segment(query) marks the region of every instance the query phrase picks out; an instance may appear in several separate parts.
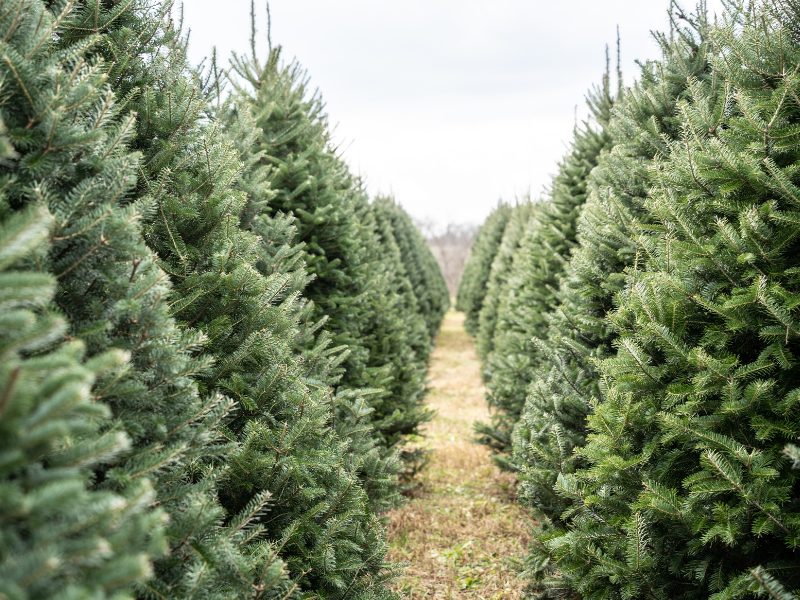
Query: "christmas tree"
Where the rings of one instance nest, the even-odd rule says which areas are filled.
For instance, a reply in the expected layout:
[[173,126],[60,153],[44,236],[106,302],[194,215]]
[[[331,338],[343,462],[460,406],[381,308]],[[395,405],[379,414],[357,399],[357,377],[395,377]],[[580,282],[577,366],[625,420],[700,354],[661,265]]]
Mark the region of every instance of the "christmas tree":
[[547,334],[535,341],[542,362],[533,375],[528,399],[515,432],[513,460],[520,470],[522,501],[533,508],[542,526],[527,558],[525,576],[535,581],[532,588],[547,598],[576,588],[570,576],[554,567],[550,551],[542,542],[563,525],[562,516],[568,514],[574,500],[554,487],[558,475],[570,473],[587,463],[577,449],[584,445],[588,429],[586,418],[592,411],[592,398],[603,398],[594,359],[612,354],[615,335],[605,318],[613,308],[613,293],[624,286],[623,269],[636,267],[637,250],[632,223],[647,218],[643,205],[648,191],[648,167],[656,156],[664,156],[670,150],[663,140],[673,138],[681,130],[675,114],[689,77],[707,77],[707,45],[703,42],[704,20],[700,18],[680,27],[675,22],[675,40],[659,36],[664,59],[642,65],[639,81],[619,99],[607,127],[614,148],[599,157],[599,163],[588,178],[588,197],[578,224],[578,246],[568,264],[558,296],[558,305],[548,318]]
[[[379,208],[391,225],[394,237],[400,253],[400,258],[426,324],[431,342],[438,332],[444,315],[451,305],[446,282],[436,259],[420,232],[407,212],[391,197],[378,197],[372,204]],[[427,362],[427,355],[422,359]]]
[[586,445],[580,451],[587,465],[558,477],[558,492],[574,502],[563,516],[566,528],[545,541],[563,571],[569,572],[583,598],[608,597],[608,593],[637,597],[702,598],[752,598],[760,590],[798,589],[796,474],[783,452],[786,443],[798,437],[798,421],[792,410],[795,394],[793,299],[798,226],[791,216],[795,202],[796,105],[786,101],[794,84],[785,66],[800,64],[799,50],[782,13],[766,2],[743,11],[730,4],[726,21],[707,32],[713,44],[711,75],[691,78],[674,114],[680,129],[648,173],[651,187],[633,231],[639,262],[627,271],[610,318],[617,337],[618,353],[599,362],[604,402],[595,402]]
[[501,243],[504,232],[512,211],[510,205],[500,202],[487,218],[479,230],[462,274],[457,293],[456,304],[456,309],[465,313],[465,327],[468,333],[474,337],[477,333],[479,325],[479,316],[486,294],[492,263]]
[[404,276],[397,261],[391,268],[381,252],[381,238],[362,187],[332,147],[328,123],[320,97],[308,93],[308,82],[298,63],[281,64],[279,47],[270,50],[265,63],[257,58],[254,25],[251,57],[233,57],[234,71],[238,77],[232,79],[241,106],[248,106],[262,134],[256,145],[272,167],[268,179],[273,196],[263,210],[266,215],[288,214],[295,216],[296,240],[303,244],[304,257],[311,279],[303,293],[315,306],[308,318],[312,322],[324,321],[324,327],[332,336],[333,345],[347,347],[337,377],[327,382],[338,391],[366,399],[378,440],[385,450],[387,463],[392,464],[394,447],[431,415],[419,406],[424,388],[422,371],[414,366],[411,354],[419,351],[418,331],[414,328],[415,314],[403,319],[403,301],[396,292]]
[[300,296],[313,277],[306,269],[304,243],[296,243],[296,220],[293,215],[282,213],[270,214],[264,210],[272,194],[269,184],[271,167],[256,143],[263,132],[256,124],[247,107],[248,101],[236,102],[237,96],[219,104],[219,77],[207,81],[211,97],[212,111],[226,127],[222,133],[239,152],[239,158],[243,165],[234,184],[245,196],[245,205],[240,218],[240,227],[258,235],[261,241],[254,249],[259,258],[254,265],[266,277],[286,275],[286,284],[278,294],[276,300],[294,298],[287,306],[296,324],[293,351],[299,360],[298,367],[305,383],[327,395],[334,414],[332,422],[340,438],[347,441],[347,452],[352,462],[357,465],[357,473],[374,511],[382,511],[395,506],[399,500],[397,475],[400,465],[393,449],[388,449],[383,438],[374,431],[375,410],[371,404],[379,394],[386,396],[383,390],[334,388],[344,373],[342,363],[349,353],[347,346],[333,346],[331,333],[325,328],[327,317],[315,319],[315,304]]
[[[52,215],[51,246],[36,260],[37,269],[52,273],[56,281],[53,309],[67,317],[67,340],[79,340],[85,347],[89,364],[110,352],[127,352],[130,361],[102,372],[92,388],[92,397],[110,408],[111,416],[98,431],[106,440],[115,437],[129,441],[91,464],[95,490],[114,492],[140,509],[126,518],[140,535],[128,550],[144,549],[154,562],[152,579],[138,578],[137,594],[179,598],[198,591],[219,598],[263,587],[266,597],[287,592],[281,581],[282,564],[267,552],[255,560],[243,554],[250,537],[248,515],[242,515],[240,530],[221,531],[224,512],[214,496],[215,472],[202,469],[197,461],[211,460],[232,448],[216,427],[233,404],[216,393],[201,398],[192,377],[207,368],[208,361],[192,357],[204,338],[197,332],[181,331],[172,317],[169,302],[171,289],[151,250],[144,243],[139,223],[151,207],[146,200],[133,197],[140,157],[129,149],[135,126],[135,117],[118,105],[102,57],[103,37],[75,33],[99,16],[94,7],[66,5],[53,14],[40,3],[19,3],[18,10],[4,13],[8,44],[5,79],[8,83],[6,121],[18,157],[4,165],[8,209],[25,211],[27,206],[45,206]],[[278,585],[263,585],[253,570],[259,565]],[[124,10],[117,8],[101,18],[125,18]],[[58,348],[62,339],[49,339]]]
[[[571,150],[562,161],[553,182],[549,197],[535,206],[520,240],[509,245],[517,247],[510,264],[504,260],[506,285],[490,287],[494,297],[485,301],[483,314],[486,330],[483,340],[483,351],[487,353],[483,370],[488,390],[487,400],[493,411],[491,422],[476,424],[476,430],[480,440],[497,452],[496,460],[503,468],[510,468],[509,456],[512,444],[512,431],[521,414],[536,369],[542,361],[541,353],[533,341],[533,337],[545,337],[549,314],[559,302],[558,289],[572,251],[577,247],[577,220],[586,199],[589,175],[610,140],[606,127],[613,102],[610,86],[610,76],[607,71],[603,84],[588,97],[594,120],[575,130]],[[488,309],[495,305],[496,316],[492,319]],[[494,321],[491,340],[489,325]]]
[[480,311],[478,320],[479,324],[476,340],[476,348],[479,358],[484,362],[493,348],[494,337],[496,330],[499,307],[507,297],[509,293],[514,293],[509,289],[510,271],[524,233],[534,212],[534,205],[527,198],[513,207],[500,244],[491,266],[486,288],[486,296]]
[[200,332],[207,340],[197,358],[209,364],[193,375],[203,393],[231,398],[237,411],[221,417],[220,431],[232,446],[222,457],[197,461],[196,478],[208,477],[218,470],[217,493],[227,513],[220,515],[225,535],[245,537],[251,568],[244,572],[216,567],[216,575],[242,579],[254,578],[252,594],[260,597],[279,577],[274,568],[276,556],[284,561],[289,574],[301,591],[334,598],[385,596],[384,529],[369,509],[366,493],[355,477],[360,466],[330,426],[336,407],[324,389],[307,385],[295,351],[296,296],[282,293],[294,280],[289,272],[264,276],[258,269],[260,238],[239,227],[250,197],[240,187],[240,151],[223,134],[222,124],[210,117],[204,89],[197,76],[186,68],[185,45],[167,17],[168,7],[133,2],[106,10],[95,6],[81,27],[74,25],[69,44],[80,44],[90,31],[99,30],[103,36],[102,53],[118,59],[109,65],[108,78],[118,96],[127,98],[126,109],[138,113],[130,145],[142,153],[138,180],[130,195],[153,206],[144,217],[144,237],[174,286],[169,307],[184,329]]
[[[391,202],[378,198],[370,206],[370,216],[375,222],[380,241],[381,260],[377,261],[385,271],[391,296],[382,299],[375,307],[376,314],[382,315],[380,329],[376,333],[376,338],[383,341],[382,354],[391,356],[393,363],[393,378],[389,383],[388,394],[376,407],[377,429],[388,436],[387,445],[401,448],[407,473],[413,473],[418,469],[426,454],[420,450],[410,450],[401,447],[408,435],[419,434],[419,425],[430,420],[433,415],[432,411],[424,406],[425,384],[428,357],[431,351],[431,345],[427,327],[411,282],[404,266],[392,223],[392,213],[400,209]],[[399,326],[399,320],[405,321],[404,326]]]
[[[130,584],[146,580],[150,576],[149,554],[162,543],[161,512],[147,509],[153,498],[152,486],[142,485],[139,495],[124,497],[109,490],[91,489],[91,470],[126,452],[131,442],[121,431],[107,431],[111,415],[107,406],[92,399],[91,389],[98,377],[124,365],[125,354],[116,350],[100,354],[85,362],[85,346],[80,340],[65,342],[65,321],[51,310],[56,278],[30,267],[46,253],[53,218],[42,208],[12,211],[4,197],[0,202],[0,387],[3,391],[0,406],[0,454],[3,458],[0,480],[0,593],[4,598],[39,599],[61,597],[130,598]],[[16,41],[12,33],[3,49],[7,54]],[[18,31],[30,33],[29,24],[21,20]],[[59,349],[47,350],[57,340]],[[8,159],[7,144],[3,153]]]

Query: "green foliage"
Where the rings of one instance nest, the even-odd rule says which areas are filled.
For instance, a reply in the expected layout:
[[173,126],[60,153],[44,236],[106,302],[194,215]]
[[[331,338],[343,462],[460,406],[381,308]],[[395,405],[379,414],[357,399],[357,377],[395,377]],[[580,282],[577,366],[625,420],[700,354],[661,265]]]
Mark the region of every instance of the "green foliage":
[[476,349],[479,357],[483,362],[494,348],[494,338],[497,324],[499,307],[511,292],[509,284],[511,277],[511,267],[528,224],[534,212],[534,206],[528,198],[511,207],[511,214],[503,234],[500,245],[492,262],[486,289],[486,295],[480,311],[478,320],[479,324],[476,340]]
[[402,443],[404,435],[417,434],[420,424],[431,419],[433,412],[423,405],[428,357],[432,349],[424,317],[404,264],[393,225],[393,213],[403,211],[391,201],[378,198],[370,206],[370,217],[375,221],[380,243],[379,252],[381,257],[374,262],[385,270],[388,282],[388,296],[379,300],[380,304],[375,307],[376,312],[383,313],[382,329],[377,336],[383,343],[383,354],[391,357],[393,378],[389,385],[390,396],[381,402],[376,408],[376,415],[380,419],[378,429],[388,436],[388,445],[393,446]]
[[161,512],[146,510],[153,499],[152,487],[143,485],[138,496],[123,497],[108,490],[93,490],[89,484],[91,469],[127,451],[129,440],[121,431],[101,431],[110,418],[108,407],[92,399],[91,388],[99,374],[120,368],[126,358],[118,350],[100,354],[84,363],[84,344],[79,341],[64,342],[54,351],[44,350],[64,337],[64,320],[38,310],[51,302],[56,278],[23,266],[46,247],[52,220],[45,210],[11,212],[3,211],[0,223],[0,443],[0,596],[10,599],[46,599],[56,597],[127,598],[131,583],[144,581],[149,575],[148,552],[157,548],[161,540]]
[[[112,416],[99,431],[104,437],[130,440],[91,465],[96,488],[115,492],[140,511],[126,517],[142,538],[128,550],[144,547],[154,561],[153,578],[137,583],[137,594],[176,598],[199,592],[217,598],[251,591],[263,582],[249,580],[256,565],[279,575],[283,566],[266,553],[256,561],[242,554],[249,541],[246,517],[240,530],[221,531],[222,509],[214,495],[215,474],[203,472],[197,460],[214,458],[232,448],[215,428],[232,403],[215,393],[201,400],[191,377],[207,368],[207,361],[191,357],[203,337],[196,332],[180,330],[173,319],[168,301],[171,291],[153,253],[145,245],[138,224],[151,207],[146,198],[126,199],[134,190],[140,157],[127,147],[134,134],[134,117],[118,106],[101,57],[104,36],[75,34],[97,19],[126,19],[125,7],[96,12],[89,4],[76,9],[68,4],[55,16],[36,2],[18,2],[4,13],[7,43],[3,65],[9,137],[19,157],[5,165],[6,212],[30,205],[46,205],[53,217],[50,247],[31,264],[56,276],[55,309],[66,316],[69,338],[83,342],[91,364],[109,351],[126,351],[130,362],[103,371],[92,390],[93,399],[109,406]],[[286,592],[280,585],[266,594]],[[57,348],[63,340],[50,339]]]
[[400,254],[400,258],[426,324],[430,341],[438,332],[445,314],[450,306],[450,298],[447,285],[438,262],[411,218],[393,198],[375,198],[373,205],[381,211],[390,223]]
[[262,133],[255,146],[272,165],[268,179],[272,197],[264,209],[269,216],[281,213],[295,217],[296,241],[302,244],[308,272],[314,277],[306,287],[306,296],[314,305],[314,319],[324,319],[336,345],[348,348],[349,352],[343,363],[340,383],[351,389],[377,387],[387,376],[387,368],[369,368],[370,342],[367,321],[365,296],[375,293],[377,277],[371,274],[368,253],[379,244],[372,224],[361,222],[358,214],[367,204],[357,183],[330,147],[329,132],[321,100],[315,95],[309,95],[304,72],[295,62],[284,67],[280,61],[280,47],[270,51],[266,64],[262,64],[256,56],[234,59],[234,69],[242,83],[236,80],[240,109],[249,108]]
[[[598,362],[603,400],[594,402],[586,445],[579,452],[582,464],[572,473],[559,473],[555,489],[572,507],[559,515],[564,526],[543,539],[560,571],[568,574],[581,597],[721,598],[786,597],[799,585],[797,475],[783,455],[784,445],[798,437],[800,424],[793,406],[797,385],[794,290],[796,286],[798,226],[795,220],[798,107],[790,98],[797,83],[785,65],[800,65],[800,47],[766,3],[710,29],[713,69],[709,76],[690,77],[673,113],[679,124],[673,137],[663,136],[657,142],[666,147],[648,173],[649,191],[629,230],[637,255],[616,291],[617,310],[609,314],[619,352]],[[702,45],[694,44],[693,58],[703,57]]]
[[[0,431],[0,596],[11,598],[293,598],[391,598],[384,526],[373,513],[397,502],[397,449],[431,414],[422,404],[427,357],[448,300],[441,275],[408,216],[392,202],[370,206],[359,184],[333,150],[319,100],[307,98],[296,67],[277,68],[278,52],[270,53],[272,79],[263,88],[281,98],[271,122],[238,92],[225,101],[215,63],[208,79],[187,69],[185,41],[172,25],[169,4],[144,0],[68,2],[11,0],[0,7],[0,75],[6,136],[0,136]],[[309,176],[311,193],[285,172],[280,163]]]
[[394,506],[397,501],[396,476],[399,466],[393,454],[384,451],[372,425],[375,411],[367,404],[377,393],[373,390],[353,390],[341,389],[335,393],[330,389],[340,378],[343,370],[341,364],[347,354],[347,346],[332,347],[330,333],[324,328],[326,317],[314,322],[314,304],[299,296],[313,277],[306,272],[302,243],[295,243],[296,230],[295,219],[290,213],[270,215],[263,210],[272,194],[269,185],[270,166],[263,160],[264,152],[257,149],[256,141],[262,134],[248,110],[241,111],[238,105],[230,100],[213,111],[226,127],[222,134],[238,151],[243,166],[234,185],[246,195],[246,203],[240,217],[240,226],[258,235],[260,240],[255,249],[258,259],[254,266],[266,277],[281,275],[286,277],[286,282],[275,296],[275,301],[294,299],[285,306],[297,324],[294,345],[301,358],[298,367],[306,384],[333,396],[330,401],[335,413],[333,423],[339,436],[348,442],[347,452],[358,465],[358,475],[375,512]]
[[469,335],[476,336],[479,328],[479,317],[485,298],[493,260],[499,249],[506,226],[511,216],[512,209],[510,205],[500,202],[488,217],[479,230],[462,274],[456,299],[456,309],[465,313],[465,327]]
[[[602,152],[609,144],[610,138],[605,129],[613,102],[607,73],[603,87],[590,98],[596,122],[576,130],[571,149],[560,164],[548,198],[530,208],[530,215],[520,240],[513,242],[518,233],[507,229],[510,247],[519,246],[510,261],[499,253],[497,260],[498,278],[506,279],[503,285],[490,285],[491,296],[487,297],[482,315],[486,330],[483,334],[484,374],[488,390],[487,400],[493,411],[491,422],[476,424],[476,431],[480,440],[497,452],[496,461],[505,468],[510,468],[509,457],[514,426],[519,419],[535,372],[546,358],[532,338],[546,336],[549,314],[559,303],[559,286],[572,252],[576,246],[577,222],[586,199],[588,178]],[[492,318],[492,307],[497,315]]]
[[[195,462],[194,476],[204,481],[215,480],[218,496],[226,512],[203,514],[203,525],[219,524],[230,545],[241,537],[247,551],[242,564],[227,570],[205,546],[198,544],[196,552],[207,561],[203,568],[229,583],[244,579],[255,597],[287,593],[280,562],[303,592],[332,598],[385,596],[384,580],[388,575],[383,557],[386,549],[383,528],[369,509],[366,493],[357,480],[360,458],[350,454],[348,442],[338,437],[329,424],[338,407],[325,386],[308,384],[296,352],[296,295],[284,293],[287,287],[297,284],[297,274],[287,271],[264,275],[259,270],[261,238],[239,228],[251,199],[242,174],[241,151],[225,134],[220,122],[211,117],[199,79],[185,68],[184,44],[170,27],[165,6],[152,8],[145,3],[132,3],[102,12],[103,54],[127,58],[112,64],[108,74],[118,95],[127,99],[126,108],[140,115],[130,144],[142,153],[137,186],[130,194],[153,207],[144,214],[144,237],[173,285],[170,310],[186,330],[202,333],[206,340],[197,357],[207,366],[192,373],[202,391],[214,397],[230,398],[237,410],[217,416],[228,447],[224,455],[203,457]],[[240,595],[218,586],[215,594]]]
[[[308,272],[312,276],[303,291],[313,309],[305,316],[306,322],[323,324],[337,348],[344,348],[337,370],[329,371],[325,381],[356,408],[346,408],[335,416],[341,433],[363,430],[364,424],[374,427],[383,455],[379,476],[386,478],[399,468],[393,452],[432,415],[422,406],[425,366],[430,346],[425,329],[419,329],[419,305],[405,296],[408,276],[402,263],[402,254],[386,254],[381,243],[388,238],[380,230],[359,183],[331,146],[330,133],[320,97],[308,94],[306,77],[296,63],[281,65],[279,48],[271,50],[265,63],[260,62],[253,47],[253,56],[234,58],[237,104],[248,109],[261,132],[255,146],[271,167],[267,177],[272,197],[262,210],[264,216],[292,215]],[[393,487],[382,494],[370,495],[376,509],[393,503]],[[360,418],[369,415],[369,421],[358,427],[351,426],[354,415]],[[423,279],[418,291],[429,295],[427,282]],[[369,481],[377,477],[365,471],[360,474]]]
[[602,397],[595,360],[613,353],[614,331],[609,328],[606,316],[613,307],[612,294],[624,287],[623,269],[635,266],[637,250],[632,223],[647,219],[644,204],[648,188],[648,166],[656,156],[666,156],[669,149],[664,142],[681,130],[675,116],[678,100],[684,96],[688,77],[707,77],[708,66],[706,46],[702,40],[703,20],[690,27],[683,27],[673,43],[662,37],[663,60],[642,65],[640,80],[618,101],[607,127],[613,147],[601,155],[588,180],[588,197],[578,224],[578,245],[567,267],[554,311],[549,316],[545,335],[534,341],[543,360],[532,376],[529,395],[514,435],[514,462],[520,469],[522,501],[532,507],[543,525],[527,559],[525,576],[536,582],[531,588],[544,597],[574,588],[569,576],[553,568],[550,551],[541,541],[552,535],[552,526],[563,526],[562,517],[572,506],[574,498],[560,493],[555,485],[558,475],[568,474],[585,465],[585,458],[574,450],[584,445],[588,431],[586,416],[592,412],[592,398]]

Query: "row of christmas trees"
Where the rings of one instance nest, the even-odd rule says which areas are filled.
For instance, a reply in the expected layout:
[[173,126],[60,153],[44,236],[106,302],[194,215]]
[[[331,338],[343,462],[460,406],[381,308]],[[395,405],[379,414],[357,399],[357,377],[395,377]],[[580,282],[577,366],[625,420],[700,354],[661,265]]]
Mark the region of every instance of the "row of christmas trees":
[[495,450],[498,463],[519,473],[521,498],[537,522],[534,541],[522,567],[534,598],[726,599],[795,598],[800,588],[800,489],[798,441],[800,425],[800,1],[727,0],[725,14],[711,23],[702,4],[691,14],[673,3],[671,35],[658,35],[663,58],[643,63],[635,85],[612,93],[609,78],[589,95],[593,118],[577,130],[543,201],[499,205],[483,224],[461,282],[457,303],[466,312],[468,332],[476,336],[493,417],[475,428],[480,439]]
[[0,2],[0,309],[0,598],[7,600],[293,598],[391,598],[384,583],[396,568],[385,561],[386,535],[377,514],[398,502],[398,474],[421,457],[403,454],[404,440],[432,415],[423,405],[427,358],[449,299],[438,265],[406,213],[389,198],[370,201],[333,147],[323,105],[297,64],[283,65],[277,47],[266,56],[234,57],[232,73],[219,72],[215,61],[204,75],[187,68],[185,40],[171,22],[169,4],[147,0],[4,0]]

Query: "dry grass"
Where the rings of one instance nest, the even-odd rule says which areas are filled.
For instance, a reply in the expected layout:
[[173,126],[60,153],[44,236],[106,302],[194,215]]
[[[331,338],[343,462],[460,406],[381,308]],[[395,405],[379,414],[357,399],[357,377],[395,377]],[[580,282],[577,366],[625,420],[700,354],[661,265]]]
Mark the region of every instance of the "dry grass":
[[389,514],[390,559],[408,563],[406,574],[395,586],[411,599],[461,597],[500,600],[520,597],[523,586],[508,563],[508,558],[522,553],[529,540],[525,513],[514,501],[514,476],[500,471],[492,464],[487,449],[472,442],[472,423],[488,416],[478,362],[472,341],[463,329],[463,314],[451,311],[446,317],[432,358],[429,403],[437,412],[436,418],[427,426],[424,444],[434,450],[431,461],[417,477],[419,483],[406,506]]

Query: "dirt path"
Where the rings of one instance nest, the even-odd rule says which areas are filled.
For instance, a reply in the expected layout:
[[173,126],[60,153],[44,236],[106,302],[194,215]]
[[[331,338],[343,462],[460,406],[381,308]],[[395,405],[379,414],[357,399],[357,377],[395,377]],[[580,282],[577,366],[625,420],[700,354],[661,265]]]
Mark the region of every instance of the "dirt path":
[[432,388],[427,402],[439,413],[426,428],[424,444],[433,450],[431,461],[417,477],[419,484],[405,508],[390,513],[390,559],[408,563],[406,574],[396,587],[413,600],[424,598],[476,598],[497,600],[521,597],[522,583],[517,580],[507,561],[510,556],[522,554],[529,540],[525,513],[514,501],[514,477],[497,469],[490,459],[488,449],[472,442],[472,423],[488,416],[478,361],[472,340],[463,329],[464,314],[451,311],[446,316],[433,353],[430,374]]

